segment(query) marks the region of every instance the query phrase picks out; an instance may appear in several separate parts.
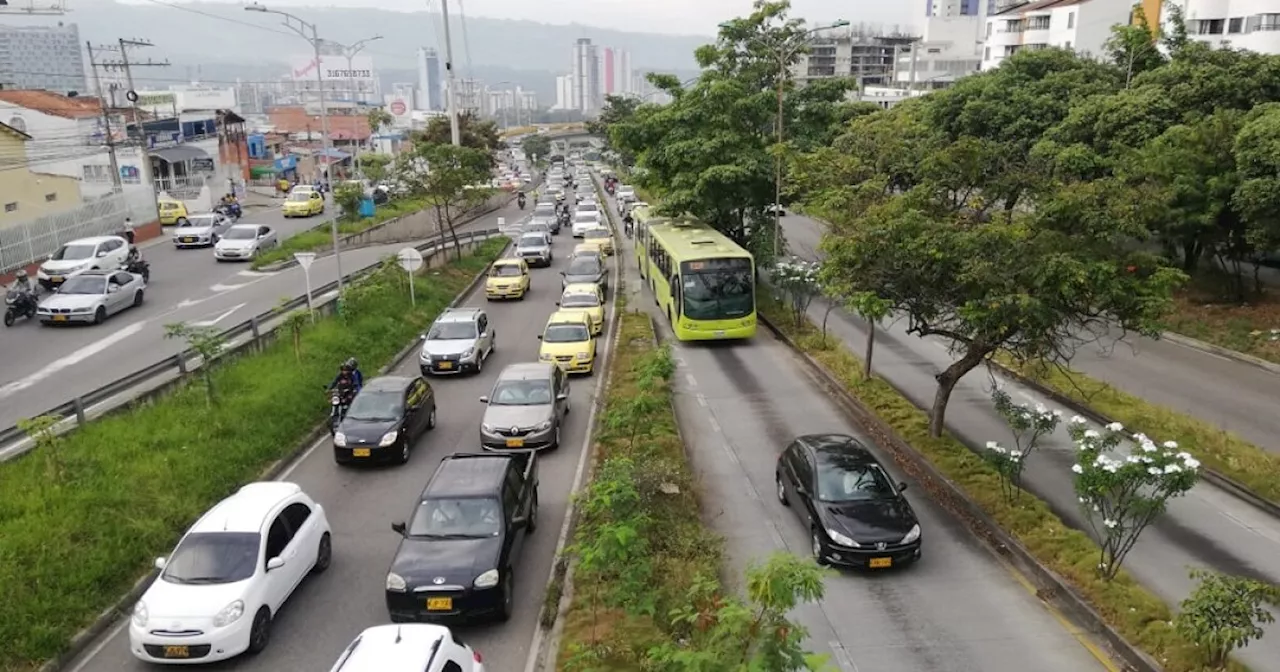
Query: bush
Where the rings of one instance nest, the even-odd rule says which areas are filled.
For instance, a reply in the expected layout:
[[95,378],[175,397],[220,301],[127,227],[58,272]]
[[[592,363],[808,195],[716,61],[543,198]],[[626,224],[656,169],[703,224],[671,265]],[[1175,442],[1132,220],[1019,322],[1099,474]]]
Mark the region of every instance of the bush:
[[328,398],[319,392],[341,360],[354,355],[373,370],[407,345],[508,242],[500,238],[481,245],[473,255],[416,278],[417,307],[411,307],[406,274],[392,263],[363,282],[349,295],[346,315],[301,324],[297,341],[287,333],[260,352],[223,361],[211,368],[212,387],[220,392],[217,405],[209,405],[204,384],[188,384],[158,399],[97,420],[59,439],[55,450],[38,449],[0,467],[0,589],[5,597],[0,610],[0,668],[12,669],[51,658],[65,650],[71,637],[121,596],[150,567],[151,559],[166,552],[199,514],[293,450],[325,417]]
[[[333,245],[331,224],[328,220],[313,227],[282,240],[279,247],[262,253],[252,261],[254,269],[292,259],[294,252],[321,251],[331,250]],[[422,210],[428,206],[420,199],[397,199],[377,207],[374,217],[360,218],[353,213],[350,218],[345,217],[339,218],[339,236],[361,233],[390,220]]]

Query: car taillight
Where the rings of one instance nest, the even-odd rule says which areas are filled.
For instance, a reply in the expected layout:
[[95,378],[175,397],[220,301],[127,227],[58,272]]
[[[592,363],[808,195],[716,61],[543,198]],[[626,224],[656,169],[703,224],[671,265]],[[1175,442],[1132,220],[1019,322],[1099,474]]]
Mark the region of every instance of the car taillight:
[[474,663],[483,663],[483,659],[481,653],[473,650]]

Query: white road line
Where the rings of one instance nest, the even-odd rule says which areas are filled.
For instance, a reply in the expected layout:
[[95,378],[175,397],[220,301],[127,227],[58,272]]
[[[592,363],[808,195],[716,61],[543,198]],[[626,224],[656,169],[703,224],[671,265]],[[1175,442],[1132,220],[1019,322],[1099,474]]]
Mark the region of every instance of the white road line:
[[219,294],[227,292],[234,291],[253,284],[253,282],[245,283],[231,285],[219,284],[211,285],[209,290]]
[[49,379],[56,373],[62,370],[75,365],[131,337],[144,329],[146,321],[141,321],[122,328],[117,332],[51,363],[35,373],[22,379],[9,383],[0,388],[0,400],[13,394],[31,387],[42,381]]
[[241,303],[208,320],[196,321],[191,323],[193,326],[210,327],[225,319],[243,307],[248,303]]
[[828,644],[832,651],[837,664],[843,672],[858,672],[859,669],[852,659],[843,643],[836,641],[831,641]]
[[690,373],[686,373],[686,380],[688,384],[691,388],[695,388],[697,386],[697,382],[694,376]]
[[247,270],[242,270],[237,273],[238,276],[257,278],[270,277],[279,273],[279,271],[275,272],[266,272]]

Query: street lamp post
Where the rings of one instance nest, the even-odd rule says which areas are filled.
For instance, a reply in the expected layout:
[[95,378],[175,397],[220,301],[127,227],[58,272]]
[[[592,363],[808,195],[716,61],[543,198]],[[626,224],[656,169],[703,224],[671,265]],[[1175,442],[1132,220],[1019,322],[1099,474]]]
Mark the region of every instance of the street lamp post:
[[[271,9],[259,4],[245,6],[246,11],[274,14],[284,17],[283,24],[312,45],[319,90],[319,100],[322,131],[322,154],[327,167],[331,153],[327,109],[324,90],[324,82],[321,52],[321,44],[316,25],[287,12]],[[331,219],[331,231],[337,274],[337,289],[340,298],[343,291],[343,277],[340,254],[340,244],[337,217]]]
[[[353,67],[353,58],[370,42],[384,39],[381,35],[363,39],[350,45],[341,45],[348,66],[347,73],[352,93],[353,108],[358,105],[357,97],[357,85]],[[362,179],[363,175],[360,156],[360,144],[357,138],[355,156],[355,164],[357,176]]]

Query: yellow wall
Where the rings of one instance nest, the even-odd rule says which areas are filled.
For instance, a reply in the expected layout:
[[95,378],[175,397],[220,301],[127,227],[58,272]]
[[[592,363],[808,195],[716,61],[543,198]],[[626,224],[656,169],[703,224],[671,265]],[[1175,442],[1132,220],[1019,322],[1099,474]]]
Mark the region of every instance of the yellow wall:
[[[1159,29],[1161,17],[1161,8],[1163,0],[1142,0],[1138,3],[1142,8],[1148,25],[1155,29]],[[1134,23],[1137,24],[1137,17],[1135,11]]]
[[[79,181],[71,177],[30,172],[20,168],[0,169],[0,224],[29,221],[43,215],[79,207],[81,200]],[[25,157],[24,141],[0,128],[0,157]],[[9,210],[12,203],[17,203],[17,210]]]

